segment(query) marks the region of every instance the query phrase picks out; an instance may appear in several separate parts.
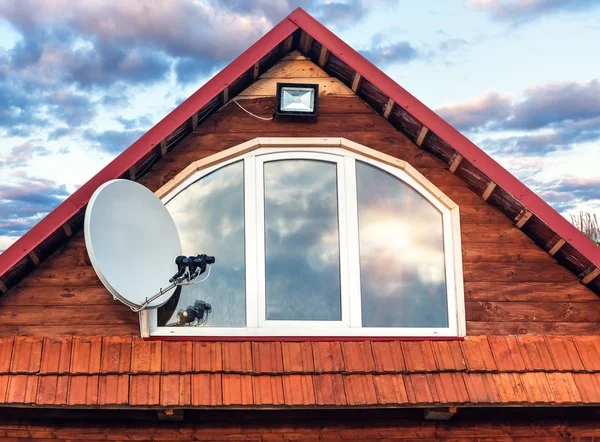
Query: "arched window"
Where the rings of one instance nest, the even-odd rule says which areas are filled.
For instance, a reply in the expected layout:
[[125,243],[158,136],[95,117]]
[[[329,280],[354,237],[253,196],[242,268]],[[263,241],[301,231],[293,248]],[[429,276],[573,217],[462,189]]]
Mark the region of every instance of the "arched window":
[[[363,154],[343,148],[313,148],[307,142],[307,147],[257,148],[193,173],[162,197],[179,230],[184,254],[208,253],[218,257],[209,278],[201,284],[183,287],[150,318],[151,335],[205,336],[456,336],[464,334],[462,271],[457,206],[408,165],[401,161],[362,147]],[[198,299],[210,303],[212,310],[206,322],[176,327],[177,311],[194,304]]]

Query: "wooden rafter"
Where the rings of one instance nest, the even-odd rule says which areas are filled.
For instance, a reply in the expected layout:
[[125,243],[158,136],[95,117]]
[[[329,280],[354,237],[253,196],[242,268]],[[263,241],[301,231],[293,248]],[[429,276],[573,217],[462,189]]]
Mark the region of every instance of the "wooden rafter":
[[450,165],[449,170],[451,173],[455,173],[463,159],[463,157],[459,154],[457,152],[453,158]]
[[309,52],[312,46],[313,41],[313,37],[308,34],[304,31],[302,31],[300,41],[300,49],[302,53],[306,55],[310,53]]
[[589,283],[597,277],[600,276],[600,268],[595,268],[583,278],[581,279],[581,283],[585,285],[589,284]]
[[164,138],[160,143],[160,148],[161,156],[165,156],[167,154],[168,150],[167,142]]
[[321,68],[325,68],[324,67],[327,63],[329,55],[329,53],[328,49],[324,46],[322,46],[319,57],[319,59],[318,63]]
[[354,93],[356,93],[358,90],[359,89],[362,78],[361,73],[360,75],[357,71],[354,76],[351,88]]
[[520,229],[526,224],[528,220],[532,217],[533,213],[529,211],[525,211],[522,216],[519,217],[515,224],[516,227]]
[[287,37],[284,43],[284,53],[286,54],[291,51],[292,46],[293,42],[293,35],[291,35]]
[[416,141],[416,144],[419,148],[422,145],[429,131],[429,130],[426,126],[422,126],[420,130]]
[[63,223],[62,228],[67,237],[71,237],[72,235],[72,230],[70,225],[68,222],[64,224]]
[[490,182],[490,183],[485,190],[482,195],[482,199],[486,201],[487,201],[495,189],[497,185],[495,182]]
[[382,114],[384,118],[388,119],[392,111],[394,105],[394,101],[391,99],[389,99],[386,104],[383,111],[383,114]]
[[562,247],[562,246],[566,244],[566,242],[564,239],[560,238],[550,249],[548,252],[551,256],[554,256]]
[[35,265],[39,265],[40,261],[40,260],[35,251],[32,250],[28,255],[34,264]]
[[255,80],[258,78],[260,69],[260,64],[261,63],[257,62],[254,64],[253,71],[253,79]]

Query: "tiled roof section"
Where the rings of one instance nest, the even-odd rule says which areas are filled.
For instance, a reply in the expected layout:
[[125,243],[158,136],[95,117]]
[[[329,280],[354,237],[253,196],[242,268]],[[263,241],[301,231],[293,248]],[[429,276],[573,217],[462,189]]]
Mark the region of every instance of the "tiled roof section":
[[90,407],[119,406],[142,407],[284,407],[336,406],[349,407],[382,406],[466,406],[478,404],[513,405],[545,405],[600,404],[600,336],[532,337],[472,336],[462,341],[437,341],[265,342],[202,342],[148,341],[128,337],[0,338],[0,404]]

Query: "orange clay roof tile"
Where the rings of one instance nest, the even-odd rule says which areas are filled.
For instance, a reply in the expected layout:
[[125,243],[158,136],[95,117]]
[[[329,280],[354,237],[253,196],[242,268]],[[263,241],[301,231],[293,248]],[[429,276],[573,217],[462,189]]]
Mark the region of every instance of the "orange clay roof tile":
[[380,373],[389,372],[402,372],[406,370],[401,344],[399,341],[373,341],[371,345],[373,353],[375,365],[375,371]]
[[60,337],[56,338],[44,338],[40,372],[45,374],[54,373],[54,374],[69,373],[70,369],[72,338],[68,337]]
[[525,371],[526,367],[525,362],[521,354],[516,337],[512,336],[489,336],[488,341],[493,354],[496,365],[499,371]]
[[497,374],[492,374],[501,402],[506,403],[511,403],[515,404],[520,403],[524,403],[528,401],[524,386],[518,373],[499,373]]
[[502,400],[492,373],[464,373],[463,377],[468,394],[471,402],[475,404],[479,403],[494,404],[502,402]]
[[345,370],[345,367],[340,342],[312,342],[313,351],[313,355],[316,372],[341,372]]
[[600,373],[572,373],[573,379],[583,403],[600,403]]
[[351,341],[341,343],[343,358],[344,358],[345,368],[347,372],[375,372],[375,364],[370,341],[361,341],[359,342]]
[[314,372],[315,369],[312,346],[310,342],[281,342],[282,347],[283,365],[285,373],[299,373]]
[[191,341],[166,341],[162,343],[162,373],[183,373],[190,372],[193,367],[193,346]]
[[315,398],[313,382],[313,375],[305,375],[294,374],[283,377],[284,401],[286,405],[303,405],[307,406],[315,404]]
[[554,396],[544,372],[542,373],[528,372],[530,373],[522,373],[518,375],[526,392],[528,398],[528,402],[535,404],[554,402]]
[[532,371],[535,370],[554,370],[555,368],[553,361],[543,336],[518,336],[517,340],[525,365],[526,370]]
[[98,403],[99,381],[99,375],[86,376],[80,375],[82,376],[70,376],[69,378],[67,404],[70,405],[95,405]]
[[347,400],[349,405],[371,405],[377,403],[377,396],[373,375],[369,374],[355,374],[353,375],[344,375],[343,380],[345,388]]
[[595,336],[575,336],[573,339],[584,366],[586,370],[600,370],[600,339]]
[[159,375],[151,375],[143,374],[141,375],[134,375],[130,376],[129,404],[133,406],[144,405],[159,405],[161,376]]
[[402,349],[407,370],[415,372],[437,371],[437,367],[434,354],[431,345],[430,341],[411,341],[407,342],[402,342]]
[[222,404],[222,378],[221,374],[214,374],[200,373],[191,375],[192,401],[192,406],[218,406]]
[[236,374],[222,374],[222,389],[223,405],[249,405],[253,404],[253,395],[252,376]]
[[9,375],[7,390],[5,401],[8,404],[31,404],[35,403],[37,394],[39,377],[34,375],[15,374],[17,375]]
[[108,336],[103,338],[100,371],[102,373],[128,373],[131,369],[131,352],[132,340],[130,336],[118,336],[112,337]]
[[404,376],[404,378],[408,401],[412,404],[420,404],[439,403],[439,396],[433,378],[431,374],[412,374]]
[[223,366],[222,361],[222,346],[220,342],[193,342],[193,370],[199,372],[216,372],[221,371]]
[[83,337],[75,336],[73,339],[71,355],[70,372],[76,374],[80,373],[82,374],[99,373],[101,356],[102,341],[102,337]]
[[283,373],[283,360],[281,344],[280,342],[252,342],[253,373]]
[[129,401],[129,375],[108,375],[106,376],[101,376],[99,382],[98,405],[127,405]]
[[160,341],[145,341],[138,338],[134,338],[132,344],[131,369],[133,373],[157,373],[161,372],[162,360],[162,347]]
[[573,374],[566,372],[555,372],[553,373],[546,373],[546,376],[554,397],[554,401],[562,403],[580,403],[582,400],[573,378]]
[[456,341],[433,341],[431,344],[437,366],[439,370],[444,371],[446,370],[451,371],[460,371],[466,369],[466,363],[461,349],[460,342]]
[[39,339],[31,337],[23,337],[17,336],[14,341],[12,360],[10,366],[10,373],[35,373],[39,371],[41,362],[42,346],[42,341]]
[[65,405],[67,402],[68,380],[68,376],[51,375],[39,376],[36,403],[42,405]]
[[468,336],[461,344],[462,349],[467,364],[467,368],[472,371],[495,371],[497,368],[486,336]]
[[165,375],[161,375],[160,384],[160,405],[165,406],[182,406],[191,405],[191,374],[169,374]]
[[2,339],[2,354],[10,356],[3,364],[10,373],[0,375],[0,403],[49,405],[79,407],[129,406],[162,407],[211,406],[348,406],[431,405],[450,404],[545,405],[600,404],[600,368],[597,361],[600,336],[578,337],[475,337],[459,342],[394,341],[260,342],[237,342],[143,341],[137,338],[93,337],[33,338]]
[[223,351],[223,370],[226,372],[252,372],[252,361],[251,342],[229,342],[223,344],[222,353]]
[[461,373],[455,372],[450,373],[445,372],[443,373],[437,373],[431,375],[433,379],[435,386],[439,396],[439,401],[443,403],[465,403],[469,402],[469,397],[464,380]]
[[9,375],[4,374],[6,375],[0,375],[0,404],[4,404],[6,396],[7,392],[9,379]]
[[406,404],[408,400],[404,379],[402,374],[390,374],[388,375],[374,375],[373,379],[377,395],[377,402],[382,405],[395,404]]
[[562,371],[577,371],[584,370],[584,366],[573,340],[570,336],[546,336],[545,339],[554,364],[557,370]]
[[254,404],[259,405],[280,405],[284,404],[283,380],[281,376],[252,376],[252,383],[254,396]]
[[7,373],[8,374],[12,359],[12,354],[14,341],[14,337],[10,336],[8,337],[0,337],[0,374]]
[[339,406],[347,404],[346,395],[344,387],[344,381],[341,374],[322,374],[313,376],[313,381],[316,405],[334,405]]

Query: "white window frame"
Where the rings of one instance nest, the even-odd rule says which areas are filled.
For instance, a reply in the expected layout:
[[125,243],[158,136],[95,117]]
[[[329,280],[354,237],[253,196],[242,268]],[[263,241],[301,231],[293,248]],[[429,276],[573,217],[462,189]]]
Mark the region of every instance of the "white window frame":
[[[141,313],[142,336],[201,337],[344,337],[458,337],[466,335],[459,215],[459,207],[406,162],[342,138],[258,138],[192,164],[156,193],[165,204],[190,185],[207,175],[229,164],[244,160],[246,291],[246,327],[157,327],[157,310],[146,310]],[[360,161],[374,166],[396,177],[421,194],[442,214],[448,313],[448,328],[414,327],[362,327],[356,171],[355,161]],[[338,206],[342,316],[341,321],[287,321],[266,319],[265,286],[264,203],[263,166],[264,162],[290,159],[310,159],[335,163],[337,168]]]

